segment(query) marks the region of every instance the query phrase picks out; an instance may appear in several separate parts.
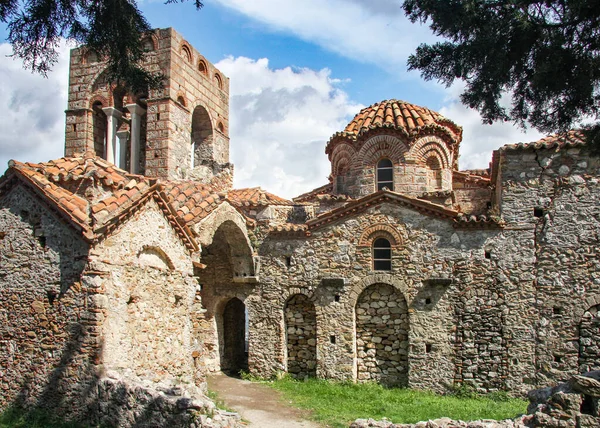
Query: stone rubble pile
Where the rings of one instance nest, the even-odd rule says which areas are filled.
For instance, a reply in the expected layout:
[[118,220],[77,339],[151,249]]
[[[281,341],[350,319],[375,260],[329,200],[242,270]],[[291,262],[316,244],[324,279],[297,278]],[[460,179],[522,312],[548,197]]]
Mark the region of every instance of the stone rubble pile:
[[97,393],[89,405],[88,422],[94,426],[136,427],[141,426],[148,428],[174,427],[197,428],[236,428],[242,426],[239,414],[217,409],[215,403],[203,394],[200,389],[192,385],[181,385],[166,387],[157,386],[151,387],[142,383],[136,383],[128,380],[109,378],[103,378],[98,382]]

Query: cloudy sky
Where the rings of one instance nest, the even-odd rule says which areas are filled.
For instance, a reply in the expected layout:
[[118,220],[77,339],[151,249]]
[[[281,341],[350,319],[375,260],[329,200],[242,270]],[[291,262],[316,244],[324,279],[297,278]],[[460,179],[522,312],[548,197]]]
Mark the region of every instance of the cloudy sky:
[[[153,27],[173,27],[231,79],[230,121],[231,157],[236,169],[235,187],[258,186],[285,197],[291,197],[326,183],[330,168],[324,152],[325,143],[333,133],[342,129],[362,107],[387,99],[396,98],[436,110],[464,127],[460,161],[461,169],[487,167],[494,149],[504,144],[538,139],[540,135],[534,131],[525,133],[509,124],[482,125],[478,114],[463,107],[458,99],[461,85],[446,88],[434,82],[424,82],[417,73],[406,71],[406,60],[419,44],[435,40],[428,27],[410,23],[403,15],[400,0],[207,0],[201,12],[195,10],[191,1],[166,5],[162,1],[142,0],[139,5]],[[10,45],[0,44],[0,135],[0,165],[3,170],[9,160],[42,161],[62,156],[68,67],[66,46],[62,50],[61,60],[47,80],[23,70],[20,63],[10,58]],[[6,39],[6,29],[0,26],[0,40]]]

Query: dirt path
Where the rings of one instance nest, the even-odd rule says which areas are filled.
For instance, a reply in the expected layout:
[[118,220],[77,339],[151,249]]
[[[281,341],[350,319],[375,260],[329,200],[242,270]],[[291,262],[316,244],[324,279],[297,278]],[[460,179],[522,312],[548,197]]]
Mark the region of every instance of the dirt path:
[[280,393],[266,386],[235,378],[222,374],[218,374],[208,377],[208,384],[209,390],[216,392],[227,407],[240,413],[243,419],[250,422],[249,426],[260,428],[320,428],[318,424],[303,419],[303,412],[286,403]]

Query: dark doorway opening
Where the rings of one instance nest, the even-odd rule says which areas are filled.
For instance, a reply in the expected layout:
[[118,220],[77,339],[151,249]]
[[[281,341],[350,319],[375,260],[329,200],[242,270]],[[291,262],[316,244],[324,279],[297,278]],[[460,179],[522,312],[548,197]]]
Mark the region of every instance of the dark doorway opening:
[[227,302],[223,311],[223,336],[221,358],[221,370],[225,373],[231,375],[238,375],[242,370],[247,372],[248,368],[247,335],[246,334],[246,309],[244,303],[237,298],[233,298]]

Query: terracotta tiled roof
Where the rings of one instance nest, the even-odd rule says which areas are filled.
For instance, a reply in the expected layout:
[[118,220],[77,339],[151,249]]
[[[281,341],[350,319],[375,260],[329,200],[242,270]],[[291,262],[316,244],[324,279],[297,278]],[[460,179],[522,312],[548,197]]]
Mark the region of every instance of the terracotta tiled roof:
[[[489,170],[467,170],[463,171],[453,171],[453,182],[467,182],[475,184],[489,185],[490,179]],[[483,172],[487,172],[487,175],[480,174],[476,174],[473,172],[479,172],[479,171]]]
[[[198,251],[198,247],[185,223],[178,216],[175,209],[168,203],[161,193],[159,186],[143,176],[130,174],[101,159],[89,154],[77,157],[60,159],[43,163],[22,163],[15,161],[9,161],[9,169],[0,183],[0,188],[6,187],[12,178],[19,178],[39,195],[70,223],[82,229],[84,237],[91,242],[107,234],[135,212],[150,198],[154,199],[162,209],[168,221],[172,225],[184,244],[192,253]],[[90,201],[75,192],[79,187],[72,184],[82,179],[90,179],[107,187],[102,193],[99,200]]]
[[333,183],[329,183],[314,189],[310,191],[293,198],[293,201],[297,203],[304,202],[314,201],[317,195],[332,194],[333,192]]
[[410,137],[417,134],[426,129],[438,130],[447,134],[454,144],[460,142],[462,138],[462,128],[438,113],[427,108],[418,106],[399,100],[391,99],[374,104],[361,110],[346,127],[344,131],[334,134],[328,143],[326,151],[328,153],[330,144],[338,138],[342,138],[354,140],[373,130],[383,128],[397,130]]
[[381,190],[323,214],[307,222],[309,231],[323,226],[348,216],[355,215],[366,210],[370,207],[386,202],[408,207],[414,209],[427,215],[447,219],[452,221],[455,227],[502,227],[503,223],[494,218],[482,216],[477,217],[473,216],[468,217],[457,211],[443,207],[425,200],[403,195],[386,190]]
[[6,187],[14,176],[18,177],[37,194],[44,197],[54,210],[58,211],[65,220],[74,225],[83,232],[86,239],[91,239],[93,235],[88,215],[88,210],[89,206],[88,201],[79,196],[74,194],[50,181],[46,176],[32,169],[26,164],[12,160],[9,163],[9,169],[3,178],[0,187]]
[[123,188],[129,184],[131,180],[146,180],[143,176],[131,174],[118,168],[105,160],[95,156],[90,151],[82,155],[75,155],[74,157],[62,158],[42,163],[24,163],[28,168],[33,170],[42,174],[55,183],[73,181],[88,178],[96,179],[104,185],[113,188]]
[[266,191],[258,187],[253,188],[235,189],[229,191],[226,198],[234,205],[240,207],[252,207],[256,206],[279,205],[290,206],[294,205],[294,202],[280,197]]
[[192,181],[172,181],[163,185],[162,190],[165,198],[171,205],[178,215],[186,224],[191,225],[195,224],[205,218],[217,208],[225,199],[225,194],[216,192],[210,187],[205,184]]
[[579,130],[572,130],[565,133],[551,135],[534,142],[525,143],[509,144],[504,146],[499,149],[501,151],[538,149],[559,149],[584,145],[586,143],[586,139],[583,133]]

